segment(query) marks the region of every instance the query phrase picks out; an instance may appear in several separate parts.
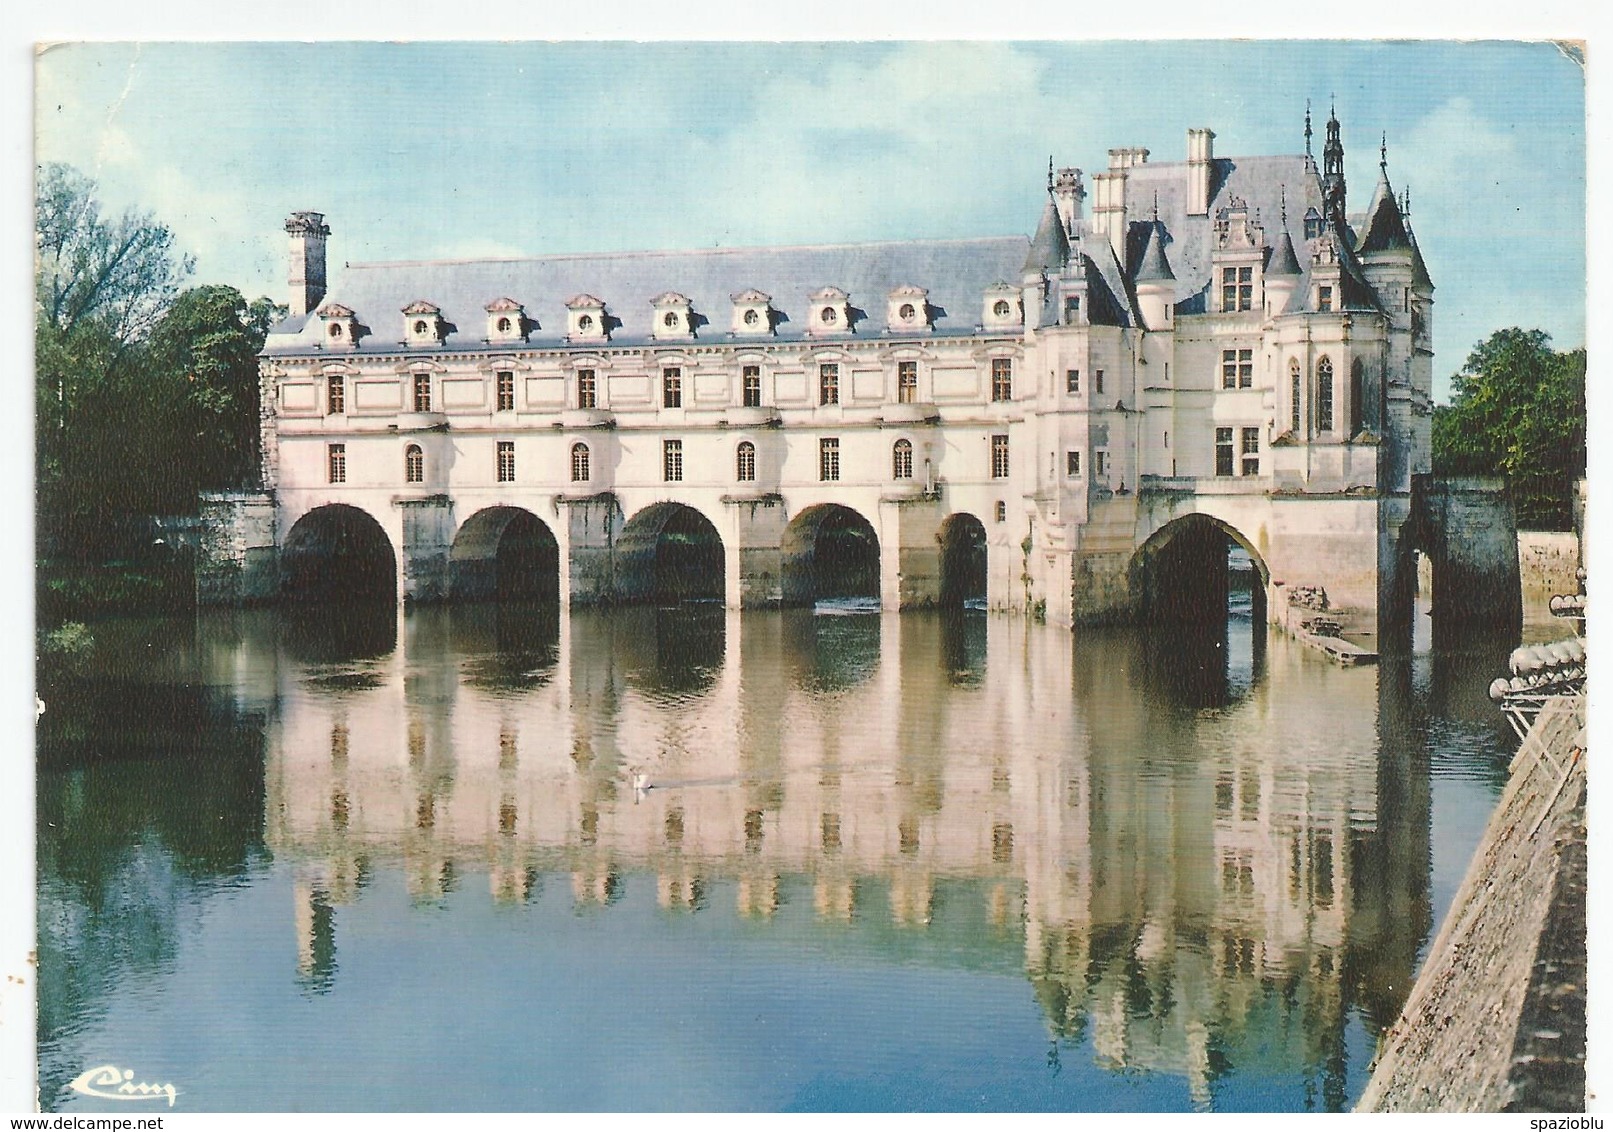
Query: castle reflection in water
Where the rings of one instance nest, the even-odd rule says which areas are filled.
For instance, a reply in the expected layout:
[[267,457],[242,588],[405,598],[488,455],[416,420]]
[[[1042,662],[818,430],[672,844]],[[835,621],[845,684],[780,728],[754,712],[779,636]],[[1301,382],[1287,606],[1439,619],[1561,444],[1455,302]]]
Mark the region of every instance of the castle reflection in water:
[[[1341,672],[1242,622],[1206,639],[1089,630],[1073,638],[1010,617],[729,613],[719,607],[556,614],[494,608],[326,614],[295,621],[241,614],[208,652],[238,693],[268,706],[264,839],[277,858],[294,862],[299,978],[316,989],[338,978],[342,906],[361,900],[373,869],[402,868],[413,900],[437,903],[454,887],[486,883],[492,902],[564,899],[606,915],[626,884],[650,883],[667,915],[730,915],[789,931],[857,933],[896,953],[927,935],[944,935],[953,951],[1018,955],[1055,1040],[1089,1037],[1099,1064],[1184,1075],[1195,1103],[1209,1104],[1211,1082],[1231,1065],[1312,1074],[1333,1108],[1342,1100],[1345,1017],[1355,1008],[1373,1032],[1394,1019],[1429,927],[1429,767],[1411,719],[1405,666]],[[782,905],[811,905],[809,926],[783,926]]]

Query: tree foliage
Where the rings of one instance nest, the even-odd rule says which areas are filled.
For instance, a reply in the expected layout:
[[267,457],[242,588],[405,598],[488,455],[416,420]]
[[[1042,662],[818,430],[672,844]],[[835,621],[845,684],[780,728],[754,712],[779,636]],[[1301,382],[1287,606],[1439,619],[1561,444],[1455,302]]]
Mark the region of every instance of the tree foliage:
[[245,486],[254,478],[258,420],[256,356],[279,309],[264,298],[249,305],[235,288],[213,284],[180,290],[193,268],[189,258],[175,256],[173,233],[149,214],[131,210],[114,219],[104,216],[92,181],[66,165],[48,165],[39,170],[36,194],[36,399],[38,515],[42,540],[59,551],[93,557],[115,551],[118,533],[134,515],[193,513],[197,491]]
[[1461,371],[1452,377],[1453,403],[1435,408],[1432,439],[1434,472],[1449,475],[1496,475],[1506,477],[1513,492],[1521,527],[1564,530],[1571,524],[1574,483],[1586,473],[1586,350],[1555,352],[1545,331],[1514,328],[1498,331],[1476,346]]

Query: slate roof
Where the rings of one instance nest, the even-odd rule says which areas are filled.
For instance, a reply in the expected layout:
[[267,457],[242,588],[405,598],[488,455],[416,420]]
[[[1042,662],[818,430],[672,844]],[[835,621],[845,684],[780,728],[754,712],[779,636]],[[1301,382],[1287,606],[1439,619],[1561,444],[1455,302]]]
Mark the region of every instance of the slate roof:
[[[672,290],[689,297],[695,317],[696,341],[746,341],[729,337],[735,295],[753,288],[772,296],[777,331],[763,342],[806,340],[808,296],[830,286],[849,292],[855,332],[844,336],[812,335],[812,341],[877,339],[886,327],[887,295],[902,284],[927,288],[935,336],[974,334],[979,323],[987,289],[998,282],[1019,280],[1030,243],[1023,235],[943,241],[910,241],[801,247],[633,252],[503,259],[351,264],[335,270],[325,301],[352,307],[366,331],[354,353],[398,352],[402,348],[404,307],[421,298],[440,306],[447,331],[442,351],[484,348],[487,305],[497,297],[514,298],[536,324],[528,343],[536,347],[561,345],[567,331],[566,299],[582,292],[601,297],[618,326],[611,334],[610,346],[666,344],[653,339],[654,299]],[[265,353],[305,353],[321,340],[319,319],[306,316],[285,320],[270,334]]]

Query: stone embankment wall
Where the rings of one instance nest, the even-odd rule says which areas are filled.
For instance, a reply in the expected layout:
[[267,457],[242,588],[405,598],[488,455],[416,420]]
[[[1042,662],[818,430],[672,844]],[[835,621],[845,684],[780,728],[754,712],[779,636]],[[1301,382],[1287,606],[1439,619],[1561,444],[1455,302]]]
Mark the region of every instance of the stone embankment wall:
[[1584,907],[1585,705],[1583,696],[1549,700],[1512,763],[1511,776],[1399,1020],[1381,1037],[1376,1068],[1357,1106],[1357,1111],[1578,1111],[1584,1109],[1585,963]]
[[1543,601],[1556,594],[1573,594],[1578,592],[1578,581],[1575,573],[1580,564],[1580,540],[1575,532],[1519,531],[1518,536],[1518,551],[1521,583],[1526,604]]

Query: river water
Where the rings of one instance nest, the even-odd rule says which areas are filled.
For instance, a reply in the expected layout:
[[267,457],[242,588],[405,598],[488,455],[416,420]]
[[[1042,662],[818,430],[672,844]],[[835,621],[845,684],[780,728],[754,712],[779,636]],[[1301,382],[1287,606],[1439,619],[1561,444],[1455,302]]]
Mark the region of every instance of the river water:
[[1377,1035],[1399,1009],[1504,781],[1509,734],[1485,695],[1505,647],[1340,668],[1237,615],[1223,632],[1066,631],[990,614],[882,614],[850,607],[741,615],[710,606],[569,613],[489,608],[225,613],[98,622],[89,666],[46,685],[38,783],[41,1097],[46,1109],[121,1108],[67,1088],[86,1069],[111,1064],[177,1089],[175,1111],[611,1109],[1340,1110],[1362,1089]]

